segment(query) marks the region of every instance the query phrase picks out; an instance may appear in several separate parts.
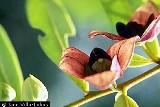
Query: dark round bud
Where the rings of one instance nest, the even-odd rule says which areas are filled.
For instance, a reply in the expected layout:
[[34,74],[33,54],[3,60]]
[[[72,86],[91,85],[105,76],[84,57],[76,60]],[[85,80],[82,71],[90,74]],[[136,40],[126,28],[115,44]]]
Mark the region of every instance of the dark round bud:
[[137,35],[141,37],[144,31],[145,31],[145,27],[141,24],[139,24],[136,22],[128,22],[126,26],[126,37],[129,38],[133,37]]
[[125,29],[126,25],[121,22],[117,22],[116,24],[116,28],[117,32],[120,36],[125,37],[126,33],[125,35],[126,32]]
[[[129,38],[133,37],[137,35],[141,37],[144,32],[146,28],[145,25],[139,24],[136,22],[128,22],[127,25],[124,24],[120,22],[119,21],[116,25],[116,29],[118,34],[123,37],[125,38]],[[151,15],[149,20],[152,20],[152,16]],[[147,22],[150,23],[150,21]]]
[[111,58],[103,49],[99,48],[94,48],[90,54],[89,63],[91,67],[99,58],[106,59],[110,60],[111,62]]

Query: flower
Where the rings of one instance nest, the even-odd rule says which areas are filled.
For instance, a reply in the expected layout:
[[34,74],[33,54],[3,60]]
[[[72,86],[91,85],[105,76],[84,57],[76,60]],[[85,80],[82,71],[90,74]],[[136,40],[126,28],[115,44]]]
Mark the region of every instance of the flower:
[[98,88],[99,89],[104,90],[102,89],[107,89],[110,85],[114,83],[114,81],[121,77],[126,69],[132,57],[132,56],[134,49],[135,43],[139,37],[135,38],[134,36],[133,38],[122,40],[117,42],[111,46],[109,48],[106,52],[103,50],[99,48],[94,48],[90,54],[90,56],[89,56],[83,52],[78,49],[74,48],[75,47],[70,47],[64,50],[62,54],[62,57],[60,62],[59,67],[66,72],[76,77],[84,80],[92,84]]
[[153,39],[159,34],[160,30],[160,19],[159,12],[156,6],[149,0],[149,1],[141,6],[134,12],[129,21],[126,25],[120,22],[119,21],[116,25],[116,29],[118,33],[120,36],[106,32],[98,31],[94,31],[90,32],[89,37],[92,38],[97,35],[102,35],[103,37],[107,37],[114,40],[122,40],[124,39],[133,37],[138,35],[141,38],[136,42],[142,42],[155,40]]

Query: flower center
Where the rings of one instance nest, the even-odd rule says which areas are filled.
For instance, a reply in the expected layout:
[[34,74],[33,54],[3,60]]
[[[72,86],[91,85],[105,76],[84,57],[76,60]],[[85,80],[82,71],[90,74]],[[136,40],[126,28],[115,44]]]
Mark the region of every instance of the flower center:
[[98,72],[103,72],[101,71],[109,70],[111,65],[111,61],[107,59],[105,59],[99,58],[92,66],[93,71]]
[[144,32],[146,29],[154,19],[154,17],[155,19],[154,14],[151,14],[148,19],[145,25],[139,24],[137,22],[133,21],[128,22],[126,25],[120,22],[118,22],[116,23],[116,27],[117,33],[121,36],[125,38],[129,38],[133,37],[137,35],[141,37]]
[[139,24],[136,22],[128,22],[127,25],[124,24],[120,22],[119,21],[116,25],[116,28],[119,35],[126,38],[130,38],[136,36],[137,35],[141,37],[146,28],[144,25],[140,24]]
[[98,48],[94,48],[90,54],[89,62],[85,65],[85,69],[87,77],[89,75],[97,74],[95,73],[106,71],[104,70],[109,70],[111,65],[111,60],[112,60],[108,54],[102,49]]

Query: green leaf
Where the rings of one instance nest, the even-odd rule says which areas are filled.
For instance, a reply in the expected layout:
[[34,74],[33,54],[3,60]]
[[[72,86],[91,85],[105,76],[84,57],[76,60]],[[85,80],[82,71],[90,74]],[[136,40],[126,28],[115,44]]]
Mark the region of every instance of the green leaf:
[[85,82],[85,81],[75,77],[67,73],[65,74],[70,77],[74,82],[78,87],[79,85],[79,87],[86,95],[89,91],[89,86],[88,82]]
[[[100,0],[106,12],[106,13],[110,18],[114,25],[118,22],[120,22],[127,23],[131,15],[136,9],[139,5],[140,6],[141,3],[142,5],[142,1],[139,0],[135,2],[136,1],[130,0],[113,0],[115,1],[111,0]],[[132,4],[132,6],[129,5]]]
[[118,95],[116,95],[114,107],[138,107],[137,103],[131,98],[130,97],[123,94],[118,93]]
[[23,81],[23,77],[19,62],[15,51],[13,46],[6,32],[2,26],[0,26],[0,81],[8,84],[15,89],[16,93],[16,98],[13,100],[21,100],[21,90]]
[[151,42],[147,42],[143,45],[142,46],[143,49],[146,53],[153,61],[158,62],[160,61],[160,55],[159,42],[157,37]]
[[115,101],[117,101],[117,99],[123,94],[120,92],[118,92],[115,97]]
[[47,55],[52,61],[58,65],[61,57],[62,50],[68,47],[68,36],[73,35],[75,35],[75,28],[69,15],[61,0],[27,0],[27,10],[28,18],[30,22],[31,25],[35,28],[42,30],[45,34],[44,36],[39,36],[39,41],[42,48]]
[[85,39],[82,37],[88,38],[88,35],[90,31],[103,29],[103,30],[107,28],[107,30],[112,31],[113,31],[113,25],[107,14],[105,12],[100,1],[101,0],[62,0],[67,9],[72,17],[72,18],[77,29],[77,34],[79,34],[79,38],[82,39],[80,38]]
[[152,0],[156,5],[159,9],[160,8],[160,4],[159,0]]
[[[156,4],[157,7],[160,8],[160,4],[159,0],[152,0],[153,3]],[[140,0],[145,3],[149,0]]]
[[[28,18],[32,26],[35,28],[41,29],[45,34],[45,36],[39,36],[39,41],[42,48],[47,55],[54,63],[58,65],[60,60],[62,51],[67,47],[68,47],[68,37],[71,35],[75,35],[76,31],[70,16],[68,12],[61,1],[62,0],[27,0],[27,10]],[[70,75],[68,75],[85,93],[88,91],[88,83],[83,81],[83,80],[73,77]]]
[[154,63],[153,61],[142,56],[137,54],[133,54],[132,60],[131,61],[129,65],[129,67],[140,67]]

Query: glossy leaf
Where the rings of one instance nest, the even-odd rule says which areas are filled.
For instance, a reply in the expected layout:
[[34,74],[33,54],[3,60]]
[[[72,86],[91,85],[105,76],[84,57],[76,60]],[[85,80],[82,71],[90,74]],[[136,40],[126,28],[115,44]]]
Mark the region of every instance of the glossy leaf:
[[68,47],[68,36],[73,35],[75,35],[75,29],[71,19],[66,9],[61,1],[62,0],[27,0],[27,12],[30,23],[33,27],[41,30],[44,32],[44,36],[39,36],[39,41],[41,46],[44,51],[52,61],[58,65],[61,56],[62,50]]
[[[39,36],[39,41],[41,46],[50,59],[56,64],[58,65],[59,63],[62,51],[64,49],[67,47],[68,47],[68,36],[73,35],[75,35],[75,28],[69,15],[61,0],[27,0],[27,12],[29,20],[32,26],[35,28],[41,29],[45,34],[42,38],[42,36]],[[72,76],[68,75],[84,92],[87,92],[88,90],[88,83],[81,80]]]
[[86,95],[89,91],[89,86],[88,82],[85,82],[85,81],[75,77],[67,73],[66,72],[67,76],[68,76],[72,79],[77,86],[79,86],[79,87]]
[[15,89],[16,93],[16,98],[13,100],[21,100],[21,90],[23,81],[23,77],[21,69],[19,63],[16,53],[12,44],[6,32],[2,26],[0,26],[0,81],[6,83]]
[[156,62],[160,61],[160,56],[159,43],[158,38],[156,38],[151,42],[146,42],[142,47],[143,49],[146,53],[152,60]]
[[123,93],[119,92],[115,95],[115,101],[117,101],[117,100],[122,94]]
[[115,101],[114,107],[138,107],[137,103],[130,97],[123,94],[118,93],[116,96]]
[[131,61],[129,65],[129,67],[140,67],[154,63],[153,61],[142,56],[137,54],[134,54]]
[[[156,5],[159,9],[160,8],[160,4],[159,0],[152,0]],[[145,2],[148,0],[141,0]]]
[[[93,31],[94,30],[106,29],[107,27],[107,30],[113,31],[113,25],[110,19],[106,13],[105,14],[104,8],[103,8],[101,3],[100,0],[68,0],[62,0],[67,9],[72,17],[72,18],[74,22],[75,27],[76,25],[77,34],[80,39],[82,38],[83,39],[87,39],[88,37],[89,32]],[[85,41],[87,40],[83,40]]]
[[[136,8],[142,4],[142,1],[139,0],[135,2],[136,1],[130,0],[113,0],[115,1],[111,0],[101,0],[101,2],[106,12],[109,16],[114,25],[118,22],[120,22],[127,23],[131,14],[133,13],[133,10],[134,12]],[[132,6],[129,5],[132,4]]]

